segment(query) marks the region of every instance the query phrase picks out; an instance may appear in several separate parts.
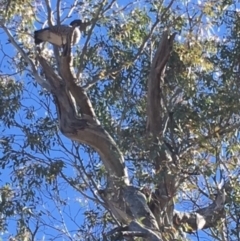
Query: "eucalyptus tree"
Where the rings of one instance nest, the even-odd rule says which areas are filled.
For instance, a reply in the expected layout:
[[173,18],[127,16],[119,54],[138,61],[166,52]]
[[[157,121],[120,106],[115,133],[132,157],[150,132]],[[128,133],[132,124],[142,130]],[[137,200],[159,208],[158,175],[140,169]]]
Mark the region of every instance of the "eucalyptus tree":
[[[239,22],[238,6],[235,1],[151,1],[147,0],[133,1],[99,1],[95,0],[81,1],[49,1],[10,0],[1,2],[0,12],[1,42],[0,108],[1,132],[1,202],[0,206],[1,218],[0,226],[4,240],[190,240],[205,238],[212,240],[240,240],[239,159],[239,70]],[[46,42],[35,47],[33,35],[35,30],[62,24],[68,24],[75,19],[81,19],[84,26],[81,30],[81,42],[76,46],[71,46],[69,41],[65,49]]]

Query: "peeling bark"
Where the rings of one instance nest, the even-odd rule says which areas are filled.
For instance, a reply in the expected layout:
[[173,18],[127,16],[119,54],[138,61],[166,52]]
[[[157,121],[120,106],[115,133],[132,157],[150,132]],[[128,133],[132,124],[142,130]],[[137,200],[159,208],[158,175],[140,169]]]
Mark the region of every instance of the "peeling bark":
[[[46,77],[51,85],[52,87],[52,92],[55,97],[55,100],[58,111],[59,125],[61,132],[71,139],[90,146],[96,150],[100,155],[108,172],[116,179],[121,180],[128,183],[128,177],[124,162],[123,156],[116,144],[109,134],[102,127],[97,119],[88,96],[81,87],[77,86],[74,81],[75,79],[70,69],[71,57],[62,57],[60,60],[60,70],[61,77],[56,74],[48,64],[47,62],[43,57],[39,57],[39,61],[44,69]],[[81,110],[83,116],[79,116],[76,112],[76,108],[76,104]]]
[[[147,201],[145,195],[139,191],[135,188],[131,186],[126,186],[123,191],[123,195],[124,199],[132,214],[135,219],[141,219],[141,222],[146,226],[154,230],[159,230],[159,228],[154,216],[151,211],[148,205],[147,206]],[[147,213],[147,217],[146,215]]]
[[[77,86],[75,82],[76,78],[71,69],[71,58],[68,54],[69,49],[67,49],[64,56],[60,57],[59,64],[59,74],[55,73],[44,58],[40,56],[38,57],[39,61],[43,68],[46,78],[51,86],[52,91],[57,109],[59,123],[59,127],[62,133],[71,139],[80,143],[88,145],[98,152],[109,175],[108,184],[105,190],[99,191],[99,193],[109,209],[119,221],[125,224],[130,224],[135,219],[144,224],[149,228],[156,230],[158,230],[157,223],[147,204],[146,199],[142,193],[138,191],[135,187],[129,186],[128,174],[125,165],[123,156],[116,143],[105,129],[101,125],[96,116],[90,100],[82,87]],[[161,240],[156,238],[152,231],[147,231],[150,240]],[[80,113],[78,113],[78,109],[80,109]]]
[[148,82],[147,103],[147,109],[148,125],[149,131],[153,133],[153,135],[157,136],[162,134],[163,128],[163,110],[164,106],[163,101],[162,87],[164,83],[164,78],[166,65],[170,56],[171,51],[175,34],[169,37],[169,32],[164,32],[162,39],[158,48],[155,54],[151,67],[150,74]]
[[[106,236],[116,236],[116,232],[117,233],[117,237],[122,238],[127,238],[141,237],[147,240],[156,241],[163,241],[159,232],[158,234],[144,227],[135,221],[133,221],[127,226],[123,227],[119,227],[115,228],[108,233],[107,234]],[[130,239],[132,240],[134,240],[135,239]]]
[[163,35],[162,40],[154,57],[148,82],[148,90],[147,107],[148,123],[147,128],[152,137],[153,142],[158,144],[161,147],[158,155],[154,160],[157,173],[156,176],[156,191],[151,194],[152,197],[149,205],[157,221],[160,228],[164,228],[170,226],[175,226],[178,230],[181,226],[185,232],[194,232],[201,229],[205,229],[216,225],[217,221],[221,219],[224,215],[224,203],[225,198],[221,190],[212,204],[208,206],[189,213],[174,211],[173,197],[175,196],[178,186],[180,183],[180,160],[176,153],[172,151],[174,147],[164,141],[166,121],[169,117],[164,90],[165,80],[165,71],[172,48],[174,34],[170,36],[166,31]]
[[175,34],[169,36],[169,32],[164,32],[163,36],[152,63],[148,84],[147,107],[147,113],[148,121],[147,128],[152,138],[152,142],[157,144],[154,145],[159,147],[159,153],[154,160],[156,172],[156,188],[151,204],[153,212],[157,220],[159,227],[172,225],[173,209],[174,208],[173,201],[179,180],[174,172],[174,174],[169,170],[171,170],[170,166],[176,165],[173,161],[173,157],[168,155],[169,145],[166,145],[163,141],[166,122],[163,121],[168,119],[168,113],[166,109],[163,89],[165,80],[164,81],[166,67],[171,51]]
[[156,171],[156,191],[151,194],[152,198],[148,204],[144,193],[129,184],[129,180],[123,156],[117,145],[113,139],[100,123],[97,118],[90,100],[84,88],[76,85],[76,78],[75,74],[71,68],[71,63],[70,48],[65,49],[63,56],[59,58],[59,73],[55,72],[44,58],[39,55],[38,59],[43,69],[55,100],[59,122],[59,128],[64,135],[77,142],[91,146],[100,156],[107,171],[109,176],[107,186],[104,190],[99,190],[99,194],[107,207],[120,223],[127,226],[121,228],[116,231],[121,233],[123,237],[142,237],[146,240],[154,241],[169,240],[173,240],[179,237],[179,233],[175,228],[183,227],[185,223],[193,231],[210,227],[215,224],[223,216],[224,206],[224,201],[220,193],[215,202],[207,207],[191,213],[174,211],[174,206],[173,199],[179,184],[178,169],[177,157],[171,151],[169,145],[162,141],[164,133],[165,123],[167,113],[165,108],[163,88],[164,82],[164,74],[173,43],[174,35],[169,36],[167,32],[165,32],[152,64],[148,85],[147,113],[148,117],[148,128],[149,132],[152,137],[153,149],[158,146],[158,154],[154,159]]
[[189,213],[185,212],[174,211],[174,215],[173,220],[175,226],[178,227],[180,226],[183,227],[184,231],[189,233],[196,232],[194,231],[205,229],[216,226],[216,225],[221,218],[224,218],[225,214],[224,206],[225,202],[225,198],[224,189],[220,190],[214,202],[208,206]]

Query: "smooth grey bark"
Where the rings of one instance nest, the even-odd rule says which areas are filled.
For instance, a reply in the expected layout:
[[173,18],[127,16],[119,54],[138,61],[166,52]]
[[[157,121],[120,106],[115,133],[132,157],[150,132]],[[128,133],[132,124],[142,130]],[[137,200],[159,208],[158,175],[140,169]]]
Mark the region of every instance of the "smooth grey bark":
[[[59,120],[59,126],[62,133],[71,139],[80,143],[89,145],[98,152],[109,175],[108,184],[105,190],[99,190],[99,194],[106,205],[120,223],[127,225],[125,229],[117,229],[125,237],[133,236],[141,237],[147,240],[153,241],[164,240],[174,240],[180,237],[176,229],[177,228],[187,223],[192,231],[207,228],[216,224],[223,210],[224,201],[220,202],[221,205],[216,201],[208,207],[189,213],[174,211],[174,205],[173,200],[179,184],[180,178],[176,175],[180,164],[177,156],[172,155],[167,144],[160,141],[161,137],[164,133],[166,114],[167,113],[165,103],[162,87],[164,86],[164,75],[169,56],[171,52],[174,36],[164,32],[162,39],[152,64],[148,85],[148,103],[147,107],[148,123],[148,128],[152,143],[163,146],[160,150],[158,156],[154,158],[155,163],[155,167],[158,172],[155,177],[158,182],[156,186],[156,190],[152,195],[152,200],[148,203],[143,191],[141,191],[130,185],[128,176],[124,161],[123,155],[115,142],[109,134],[101,125],[97,118],[90,100],[87,95],[86,91],[81,87],[76,85],[76,78],[71,66],[71,49],[69,45],[64,57],[60,57],[59,62],[59,70],[57,74],[43,57],[39,55],[38,59],[44,71],[47,81],[51,87],[52,93],[54,97]],[[169,168],[176,171],[174,174],[169,172]],[[80,109],[81,114],[77,112]]]
[[[149,134],[152,138],[152,142],[159,147],[158,153],[154,159],[155,168],[157,173],[156,178],[156,190],[153,195],[152,206],[153,212],[157,220],[159,227],[172,226],[172,221],[174,208],[173,201],[179,182],[178,171],[176,160],[173,155],[169,154],[169,147],[163,142],[166,129],[165,127],[167,123],[168,113],[166,101],[164,93],[165,83],[165,72],[172,48],[174,38],[176,34],[170,35],[167,31],[163,33],[162,39],[157,50],[152,63],[148,83],[147,108],[147,112],[148,122],[147,127]],[[171,171],[175,169],[175,174]],[[156,147],[152,148],[156,150]]]
[[[176,193],[178,188],[182,181],[181,176],[181,161],[177,152],[176,151],[177,147],[173,137],[168,143],[164,138],[167,127],[169,127],[170,132],[173,131],[171,120],[169,113],[167,99],[165,93],[167,80],[165,77],[165,72],[172,48],[175,34],[171,35],[167,32],[165,32],[154,57],[151,68],[148,83],[147,108],[147,116],[148,118],[147,129],[154,145],[159,146],[157,154],[154,158],[155,167],[157,172],[156,176],[156,187],[155,192],[151,193],[152,198],[149,205],[158,223],[159,227],[166,230],[166,227],[174,227],[178,230],[181,226],[187,232],[193,232],[202,229],[215,226],[220,219],[224,216],[224,208],[225,198],[223,194],[225,189],[220,190],[216,198],[212,204],[204,208],[189,213],[176,211],[174,208],[173,198]],[[167,233],[171,233],[169,239],[180,238],[180,232],[171,232],[170,228]]]
[[[130,224],[134,220],[142,221],[149,228],[155,230],[159,230],[154,216],[148,206],[143,194],[134,187],[130,186],[123,156],[117,145],[106,130],[102,127],[95,114],[91,102],[83,88],[76,85],[75,81],[76,79],[71,67],[71,57],[69,54],[70,45],[65,56],[60,57],[59,64],[59,73],[55,73],[44,57],[38,55],[38,59],[43,69],[46,77],[52,88],[52,93],[54,97],[58,115],[60,131],[72,140],[88,145],[98,152],[109,175],[108,184],[106,190],[99,190],[100,195],[108,207],[118,220],[125,224]],[[156,237],[160,240],[162,239],[158,235],[154,235],[149,231],[147,240],[157,240]],[[80,108],[81,114],[76,111]]]

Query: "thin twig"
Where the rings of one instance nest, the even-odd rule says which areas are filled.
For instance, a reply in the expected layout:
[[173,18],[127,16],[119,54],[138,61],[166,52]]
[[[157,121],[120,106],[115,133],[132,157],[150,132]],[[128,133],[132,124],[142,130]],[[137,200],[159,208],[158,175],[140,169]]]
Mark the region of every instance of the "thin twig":
[[[104,78],[114,73],[121,71],[124,68],[128,66],[129,66],[129,62],[126,64],[124,64],[116,68],[111,69],[105,72],[103,77],[100,80],[99,77],[103,74],[102,72],[94,76],[92,81],[88,82],[83,88],[86,90],[90,88],[96,83],[101,80],[106,79]],[[157,18],[154,24],[153,24],[151,29],[147,36],[144,39],[138,50],[138,51],[134,57],[131,62],[133,64],[138,58],[142,53],[145,47],[147,42],[151,37],[154,31],[160,20],[158,19]],[[81,70],[79,67],[78,77],[76,78],[80,78],[79,77]]]
[[92,22],[92,24],[88,34],[87,39],[82,50],[81,58],[80,59],[80,63],[78,69],[77,75],[77,79],[79,79],[80,73],[82,72],[84,60],[84,56],[86,55],[87,51],[87,47],[92,35],[93,30],[99,18],[100,13],[104,5],[105,1],[103,1],[103,2],[100,6],[96,12],[95,17],[91,22]]
[[48,14],[48,24],[49,26],[53,26],[53,21],[52,23],[53,18],[52,13],[50,0],[45,0],[46,5],[47,9],[47,14],[48,12],[47,16]]
[[78,1],[79,0],[75,0],[67,15],[63,20],[67,19],[68,17],[69,19],[75,9],[77,5]]
[[57,0],[57,25],[60,25],[61,23],[60,17],[61,7],[60,9],[61,3],[60,5],[61,1],[62,0]]
[[0,25],[7,35],[14,47],[18,50],[21,55],[30,66],[31,68],[32,73],[34,77],[38,84],[39,84],[44,88],[45,88],[49,91],[51,91],[51,87],[48,82],[42,79],[39,75],[35,66],[33,62],[23,50],[17,43],[13,37],[10,31],[4,25]]

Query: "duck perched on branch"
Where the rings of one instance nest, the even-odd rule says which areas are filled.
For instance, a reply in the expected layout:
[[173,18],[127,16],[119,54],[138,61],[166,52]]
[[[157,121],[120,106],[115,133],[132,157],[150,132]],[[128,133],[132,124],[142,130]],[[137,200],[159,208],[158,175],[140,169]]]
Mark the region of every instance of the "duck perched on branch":
[[56,46],[60,47],[64,47],[64,46],[67,42],[68,37],[72,34],[71,43],[71,45],[74,45],[78,43],[81,37],[80,28],[82,24],[82,21],[77,19],[71,22],[70,25],[58,25],[45,28],[34,32],[34,36],[35,44],[37,45],[43,42],[48,42]]

